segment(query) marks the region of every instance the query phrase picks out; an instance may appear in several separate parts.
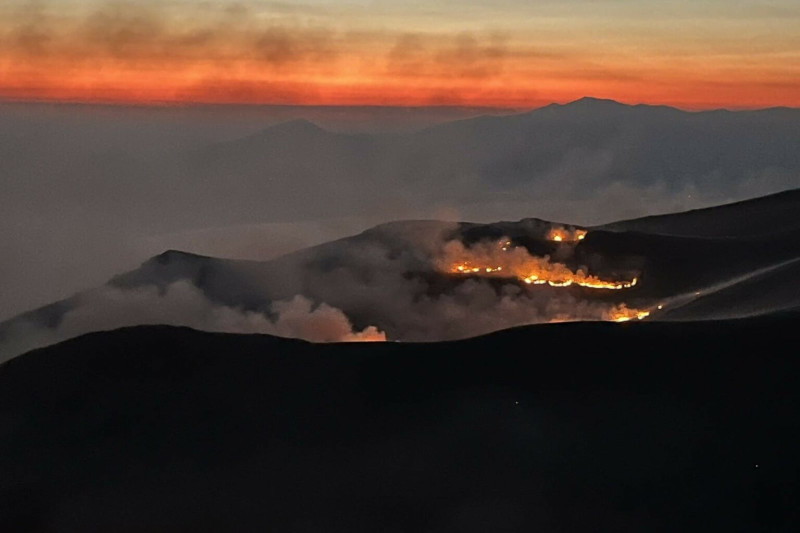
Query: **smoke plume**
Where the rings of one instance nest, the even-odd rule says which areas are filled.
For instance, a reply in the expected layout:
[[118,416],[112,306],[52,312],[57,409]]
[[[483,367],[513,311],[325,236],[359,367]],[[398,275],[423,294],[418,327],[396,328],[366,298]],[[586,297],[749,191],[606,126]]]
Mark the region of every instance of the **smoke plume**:
[[372,325],[360,330],[355,330],[347,316],[340,310],[323,303],[315,306],[311,300],[300,295],[288,300],[274,302],[265,313],[214,303],[189,281],[181,280],[168,284],[164,290],[152,285],[128,289],[109,286],[82,294],[75,298],[71,309],[65,313],[57,327],[46,328],[27,321],[15,323],[0,344],[0,362],[31,349],[65,340],[85,333],[136,325],[159,324],[190,327],[207,331],[250,334],[268,334],[317,342],[340,342],[385,341],[387,336]]

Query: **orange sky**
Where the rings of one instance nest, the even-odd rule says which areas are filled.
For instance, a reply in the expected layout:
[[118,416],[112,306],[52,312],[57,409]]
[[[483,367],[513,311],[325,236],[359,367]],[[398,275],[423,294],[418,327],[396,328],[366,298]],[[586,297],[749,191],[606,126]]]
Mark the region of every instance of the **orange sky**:
[[0,7],[0,99],[135,103],[231,103],[341,105],[449,105],[523,108],[573,100],[587,95],[630,103],[665,104],[688,108],[800,106],[800,10],[793,1],[751,2],[732,0],[671,1],[573,0],[530,2],[499,0],[489,8],[485,2],[412,2],[399,7],[393,2],[310,0],[303,4],[250,1],[235,3],[224,0],[191,3],[186,0],[129,2],[97,0],[9,0]]

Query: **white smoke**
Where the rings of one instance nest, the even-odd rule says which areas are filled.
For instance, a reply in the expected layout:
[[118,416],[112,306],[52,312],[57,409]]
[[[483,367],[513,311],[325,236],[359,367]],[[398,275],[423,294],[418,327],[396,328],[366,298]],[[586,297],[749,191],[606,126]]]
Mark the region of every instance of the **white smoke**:
[[314,308],[311,300],[297,294],[292,300],[275,302],[271,307],[278,315],[277,319],[273,322],[268,323],[268,331],[263,332],[285,337],[299,338],[315,342],[386,341],[386,335],[374,326],[369,326],[361,331],[355,331],[350,321],[342,311],[323,303]]
[[324,303],[317,306],[309,299],[298,295],[289,300],[273,302],[267,314],[214,303],[189,281],[181,280],[172,283],[162,290],[152,285],[129,289],[106,286],[80,295],[73,308],[66,312],[56,328],[47,328],[24,322],[16,323],[5,336],[7,341],[0,343],[0,362],[35,348],[59,342],[85,333],[138,325],[157,324],[190,327],[206,331],[252,334],[268,334],[317,342],[386,341],[385,334],[372,325],[358,332],[342,311]]

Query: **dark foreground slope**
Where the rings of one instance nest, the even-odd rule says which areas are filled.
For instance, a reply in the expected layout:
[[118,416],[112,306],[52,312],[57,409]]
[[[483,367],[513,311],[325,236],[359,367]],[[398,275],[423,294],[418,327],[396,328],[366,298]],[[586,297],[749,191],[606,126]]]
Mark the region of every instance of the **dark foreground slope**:
[[749,237],[780,234],[800,229],[800,219],[797,215],[800,211],[800,189],[794,189],[771,195],[729,204],[684,212],[652,216],[616,222],[601,227],[616,231],[628,231],[698,237]]
[[464,341],[433,344],[318,345],[271,337],[203,333],[183,328],[141,327],[88,335],[16,358],[0,367],[0,531],[226,531],[321,532],[534,531],[798,531],[800,487],[800,406],[797,313],[743,321],[676,323],[578,323],[522,328]]

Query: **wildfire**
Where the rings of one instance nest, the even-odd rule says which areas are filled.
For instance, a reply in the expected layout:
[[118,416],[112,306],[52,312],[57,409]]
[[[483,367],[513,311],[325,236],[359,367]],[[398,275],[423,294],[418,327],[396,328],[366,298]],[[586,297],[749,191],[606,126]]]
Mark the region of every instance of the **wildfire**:
[[[438,269],[459,275],[513,279],[526,285],[545,285],[557,288],[575,286],[600,290],[619,290],[632,288],[639,282],[637,277],[627,280],[606,280],[590,274],[583,268],[573,271],[566,264],[551,261],[549,256],[540,257],[531,255],[525,247],[513,245],[512,241],[505,238],[495,242],[481,242],[467,247],[460,241],[456,240],[446,243],[442,250],[442,255],[435,261]],[[630,308],[623,303],[600,310],[594,317],[609,321],[620,322],[646,319],[651,313],[651,309],[640,309]],[[575,233],[552,234],[551,239],[562,242],[567,239],[574,241],[581,240],[587,232],[577,229]],[[549,321],[569,321],[585,315],[559,312]]]
[[650,311],[646,310],[631,309],[623,304],[613,309],[609,314],[608,319],[615,322],[625,322],[636,319],[637,320],[642,320],[650,315]]
[[588,232],[582,229],[577,229],[571,230],[561,227],[554,227],[549,232],[546,239],[556,242],[577,242],[583,240]]
[[[512,247],[510,241],[504,240],[494,244],[479,244],[468,249],[459,243],[446,245],[445,256],[453,256],[445,268],[451,273],[467,275],[479,275],[495,277],[512,277],[528,285],[548,285],[552,287],[566,287],[574,285],[592,289],[615,290],[631,288],[637,284],[637,278],[620,281],[603,280],[580,269],[574,273],[565,264],[551,262],[548,257],[532,257],[524,247]],[[455,256],[459,256],[457,261]]]
[[383,331],[378,330],[375,326],[369,326],[362,331],[350,333],[342,338],[342,342],[384,342],[387,340],[386,335]]

